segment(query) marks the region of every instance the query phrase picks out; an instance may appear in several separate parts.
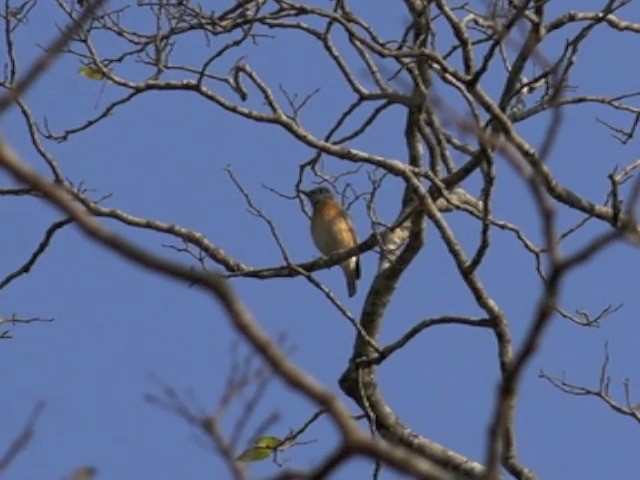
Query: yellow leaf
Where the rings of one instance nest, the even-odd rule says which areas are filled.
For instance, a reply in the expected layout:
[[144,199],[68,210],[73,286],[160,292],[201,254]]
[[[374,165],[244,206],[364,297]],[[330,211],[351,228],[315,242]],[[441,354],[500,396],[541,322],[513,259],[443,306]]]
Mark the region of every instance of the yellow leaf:
[[282,444],[282,441],[276,437],[269,436],[265,436],[257,439],[252,447],[247,448],[235,459],[240,462],[247,462],[260,461],[266,459],[274,453],[276,448]]
[[98,81],[100,80],[104,80],[105,78],[102,72],[98,66],[94,64],[90,64],[81,67],[78,71],[82,75],[89,79]]

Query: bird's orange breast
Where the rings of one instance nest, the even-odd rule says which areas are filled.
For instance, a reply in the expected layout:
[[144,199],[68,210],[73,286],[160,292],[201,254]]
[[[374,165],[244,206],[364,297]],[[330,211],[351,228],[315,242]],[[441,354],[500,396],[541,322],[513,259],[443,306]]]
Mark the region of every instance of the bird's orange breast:
[[335,202],[322,202],[315,206],[311,224],[312,236],[317,247],[324,255],[330,255],[338,251],[351,247],[356,244],[356,240],[353,234],[349,219],[339,204]]

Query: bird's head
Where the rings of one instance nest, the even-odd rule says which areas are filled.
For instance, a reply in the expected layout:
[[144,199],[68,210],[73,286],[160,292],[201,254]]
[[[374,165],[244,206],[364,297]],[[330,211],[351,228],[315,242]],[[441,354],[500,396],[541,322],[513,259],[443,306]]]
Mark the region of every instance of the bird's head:
[[301,191],[310,201],[313,206],[320,202],[334,200],[335,198],[333,192],[329,188],[324,186],[320,186],[312,189],[308,191],[302,190]]

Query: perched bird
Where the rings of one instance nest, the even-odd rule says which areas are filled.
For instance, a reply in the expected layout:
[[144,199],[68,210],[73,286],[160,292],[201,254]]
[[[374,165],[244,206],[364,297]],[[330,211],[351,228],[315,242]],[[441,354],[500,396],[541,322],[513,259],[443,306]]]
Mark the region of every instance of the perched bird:
[[[310,199],[313,210],[311,221],[311,232],[314,243],[321,253],[327,256],[352,247],[358,244],[355,230],[349,217],[328,187],[318,187],[308,191],[300,191]],[[343,262],[341,266],[346,278],[349,297],[353,297],[357,290],[356,282],[361,276],[359,257],[356,255]]]
[[66,477],[66,480],[95,480],[97,473],[97,469],[92,466],[85,466],[77,469],[72,472],[70,476]]

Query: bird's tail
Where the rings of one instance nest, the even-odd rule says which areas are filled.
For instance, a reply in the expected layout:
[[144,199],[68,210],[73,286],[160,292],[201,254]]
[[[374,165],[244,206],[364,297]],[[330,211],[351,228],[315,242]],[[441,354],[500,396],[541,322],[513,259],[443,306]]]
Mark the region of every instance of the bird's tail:
[[361,273],[360,268],[359,257],[354,257],[350,259],[341,265],[344,272],[346,279],[348,293],[349,297],[353,297],[357,292],[357,281],[360,277]]

